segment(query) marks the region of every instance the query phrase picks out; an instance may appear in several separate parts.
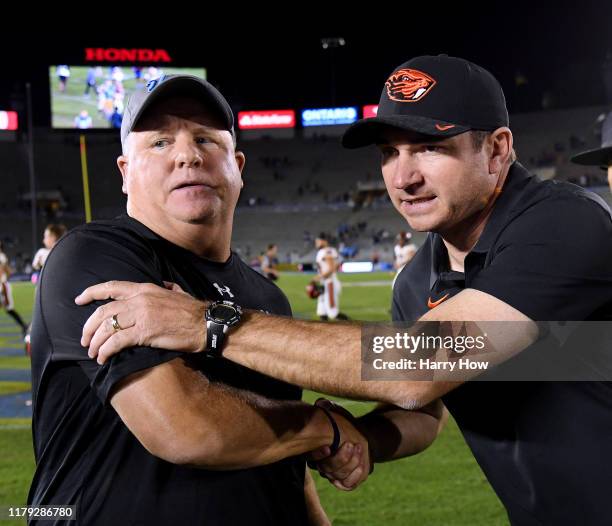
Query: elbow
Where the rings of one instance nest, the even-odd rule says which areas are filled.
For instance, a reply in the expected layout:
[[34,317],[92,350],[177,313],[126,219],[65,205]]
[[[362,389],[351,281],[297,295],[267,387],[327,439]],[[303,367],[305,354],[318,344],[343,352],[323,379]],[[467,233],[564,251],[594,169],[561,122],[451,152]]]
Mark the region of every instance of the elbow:
[[188,430],[183,429],[179,430],[173,430],[167,433],[156,433],[154,437],[139,440],[150,454],[165,461],[176,465],[197,467],[205,469],[223,469],[222,465],[224,456],[223,449],[223,441],[214,432],[202,433],[195,429]]
[[403,409],[412,411],[421,409],[431,402],[432,399],[428,392],[427,387],[430,382],[425,381],[421,382],[409,381],[392,382],[395,384],[390,395],[388,402]]

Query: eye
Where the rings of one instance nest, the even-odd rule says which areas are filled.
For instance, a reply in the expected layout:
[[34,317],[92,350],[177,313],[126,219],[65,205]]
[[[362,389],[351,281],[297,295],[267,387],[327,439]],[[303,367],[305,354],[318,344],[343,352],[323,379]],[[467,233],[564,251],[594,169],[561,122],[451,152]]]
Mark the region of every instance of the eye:
[[424,149],[429,152],[439,152],[443,151],[443,147],[439,145],[435,144],[430,144],[428,145],[424,145]]
[[212,142],[209,138],[205,137],[197,137],[194,141],[198,144],[206,144]]
[[153,147],[156,148],[162,148],[168,145],[169,143],[170,142],[166,139],[158,139],[153,142]]
[[390,146],[381,146],[380,148],[381,154],[383,159],[387,159],[392,156],[396,154],[397,150],[394,148]]

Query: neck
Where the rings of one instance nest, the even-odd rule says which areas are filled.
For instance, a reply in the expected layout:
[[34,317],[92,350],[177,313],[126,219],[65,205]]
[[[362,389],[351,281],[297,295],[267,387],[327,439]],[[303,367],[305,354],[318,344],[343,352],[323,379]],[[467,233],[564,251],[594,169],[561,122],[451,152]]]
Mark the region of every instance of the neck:
[[162,238],[195,254],[200,257],[219,262],[227,261],[231,253],[230,249],[232,229],[232,221],[216,221],[215,223],[195,224],[174,221],[167,217],[162,220],[141,213],[137,210],[132,210],[128,206],[128,215],[142,223]]
[[453,227],[440,233],[447,250],[450,264],[450,269],[455,271],[464,272],[464,266],[465,258],[479,240],[492,213],[495,203],[501,192],[509,170],[509,164],[502,171],[499,175],[496,185],[488,199],[484,208]]

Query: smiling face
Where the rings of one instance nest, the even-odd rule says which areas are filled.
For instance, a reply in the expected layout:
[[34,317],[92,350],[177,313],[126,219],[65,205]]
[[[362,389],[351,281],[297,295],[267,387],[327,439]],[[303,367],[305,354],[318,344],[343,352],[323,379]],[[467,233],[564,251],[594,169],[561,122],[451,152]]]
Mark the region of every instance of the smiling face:
[[469,132],[443,139],[424,136],[410,132],[389,128],[384,134],[379,145],[382,155],[381,164],[384,181],[393,204],[414,230],[444,233],[459,228],[484,209],[494,194],[499,174],[491,172],[491,150],[486,143],[478,152],[475,148]]
[[128,195],[128,214],[148,225],[165,225],[178,229],[185,225],[231,223],[234,211],[242,185],[241,172],[244,165],[244,154],[235,150],[231,133],[222,128],[215,117],[200,101],[188,98],[175,98],[161,101],[148,110],[128,137],[124,154],[118,158],[118,165],[123,177],[122,191]]

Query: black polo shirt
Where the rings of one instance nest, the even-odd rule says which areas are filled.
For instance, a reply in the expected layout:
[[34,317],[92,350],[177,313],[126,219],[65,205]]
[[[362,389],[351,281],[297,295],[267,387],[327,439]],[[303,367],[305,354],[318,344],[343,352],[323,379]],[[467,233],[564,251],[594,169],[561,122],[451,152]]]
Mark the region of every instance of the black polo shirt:
[[33,432],[37,467],[29,494],[28,505],[71,504],[77,506],[77,524],[100,525],[200,524],[213,525],[254,524],[307,524],[303,489],[305,466],[303,458],[291,458],[267,466],[233,471],[211,471],[171,464],[149,454],[124,424],[109,402],[113,386],[130,375],[174,359],[186,359],[210,379],[276,399],[301,399],[300,389],[249,370],[231,362],[146,347],[133,347],[113,357],[103,367],[89,359],[79,342],[84,322],[101,302],[84,307],[75,305],[74,299],[85,287],[112,279],[161,284],[164,280],[176,282],[187,292],[198,298],[229,299],[245,307],[282,315],[291,314],[288,300],[276,286],[246,265],[234,253],[226,263],[210,262],[164,240],[135,220],[125,217],[113,221],[95,222],[75,229],[62,238],[49,256],[38,287],[32,332]]
[[[535,321],[568,320],[612,320],[612,220],[609,208],[601,198],[574,185],[540,180],[532,176],[518,163],[514,163],[488,222],[477,244],[465,259],[465,273],[450,270],[447,251],[439,235],[431,233],[418,253],[399,276],[394,289],[393,319],[397,321],[415,321],[433,307],[465,288],[483,291],[507,303]],[[467,382],[442,398],[453,415],[475,457],[506,508],[512,525],[612,524],[612,511],[608,502],[612,489],[612,384],[604,382],[474,382]]]

